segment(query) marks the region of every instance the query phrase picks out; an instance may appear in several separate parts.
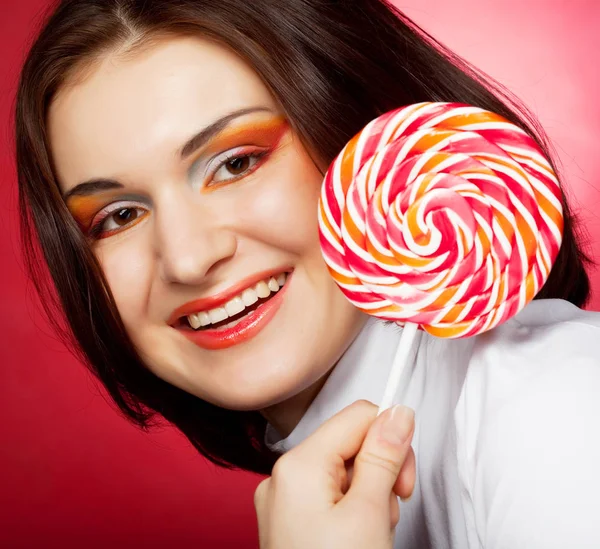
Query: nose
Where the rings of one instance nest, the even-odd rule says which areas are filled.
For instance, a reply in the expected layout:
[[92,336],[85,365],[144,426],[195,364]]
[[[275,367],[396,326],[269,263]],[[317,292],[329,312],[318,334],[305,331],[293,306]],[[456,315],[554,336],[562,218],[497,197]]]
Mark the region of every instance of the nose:
[[217,267],[235,254],[237,247],[237,240],[233,230],[219,221],[218,213],[193,201],[177,199],[168,201],[155,210],[155,225],[156,229],[155,248],[160,278],[165,282],[192,285],[196,285],[205,281]]

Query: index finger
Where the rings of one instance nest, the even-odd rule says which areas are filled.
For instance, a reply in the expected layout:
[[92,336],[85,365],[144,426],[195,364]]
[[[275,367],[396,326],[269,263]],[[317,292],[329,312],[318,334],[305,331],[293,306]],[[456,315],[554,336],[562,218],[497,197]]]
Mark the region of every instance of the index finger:
[[377,406],[365,400],[360,400],[343,409],[323,424],[308,438],[296,448],[297,454],[310,461],[319,460],[326,460],[332,457],[339,457],[346,461],[356,456],[360,449],[370,427],[377,415]]

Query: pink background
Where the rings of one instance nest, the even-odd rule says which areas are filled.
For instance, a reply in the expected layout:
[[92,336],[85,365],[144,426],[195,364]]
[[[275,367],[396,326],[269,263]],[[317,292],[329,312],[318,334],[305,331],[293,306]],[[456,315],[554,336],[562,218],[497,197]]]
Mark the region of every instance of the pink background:
[[[53,337],[38,310],[36,299],[26,297],[31,288],[24,279],[18,251],[15,182],[9,119],[17,73],[26,40],[33,28],[32,18],[48,3],[38,0],[3,0],[0,10],[0,141],[0,225],[3,237],[0,241],[0,366],[0,546],[13,548],[52,547],[70,548],[139,547],[257,547],[252,495],[259,477],[217,470],[194,453],[180,435],[167,428],[145,436],[116,415],[85,371]],[[409,0],[397,4],[436,37],[499,80],[524,99],[545,126],[557,150],[575,206],[585,223],[592,252],[600,252],[599,184],[600,160],[596,138],[600,124],[600,77],[596,58],[599,47],[600,4],[595,0],[513,0]],[[592,279],[596,295],[591,308],[600,309],[600,277],[597,271]]]

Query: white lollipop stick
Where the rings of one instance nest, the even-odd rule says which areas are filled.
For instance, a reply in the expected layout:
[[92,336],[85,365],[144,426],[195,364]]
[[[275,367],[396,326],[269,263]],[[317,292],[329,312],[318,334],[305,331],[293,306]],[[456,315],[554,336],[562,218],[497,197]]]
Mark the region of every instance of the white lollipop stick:
[[399,384],[403,373],[406,367],[412,346],[418,331],[418,324],[410,323],[404,325],[399,345],[395,355],[391,371],[387,383],[383,398],[378,411],[378,416],[387,409],[392,406],[395,397],[397,393]]

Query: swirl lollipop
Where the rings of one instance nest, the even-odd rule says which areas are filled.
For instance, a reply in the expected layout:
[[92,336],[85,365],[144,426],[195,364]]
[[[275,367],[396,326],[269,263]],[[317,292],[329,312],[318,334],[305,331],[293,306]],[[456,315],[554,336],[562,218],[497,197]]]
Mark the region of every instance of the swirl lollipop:
[[473,106],[450,103],[418,103],[387,113],[372,121],[348,143],[332,163],[325,177],[319,207],[320,246],[331,274],[347,298],[361,311],[405,326],[381,409],[390,403],[417,329],[445,338],[469,337],[489,330],[517,314],[536,294],[546,281],[561,244],[563,222],[560,188],[555,174],[536,142],[524,131],[498,115]]

